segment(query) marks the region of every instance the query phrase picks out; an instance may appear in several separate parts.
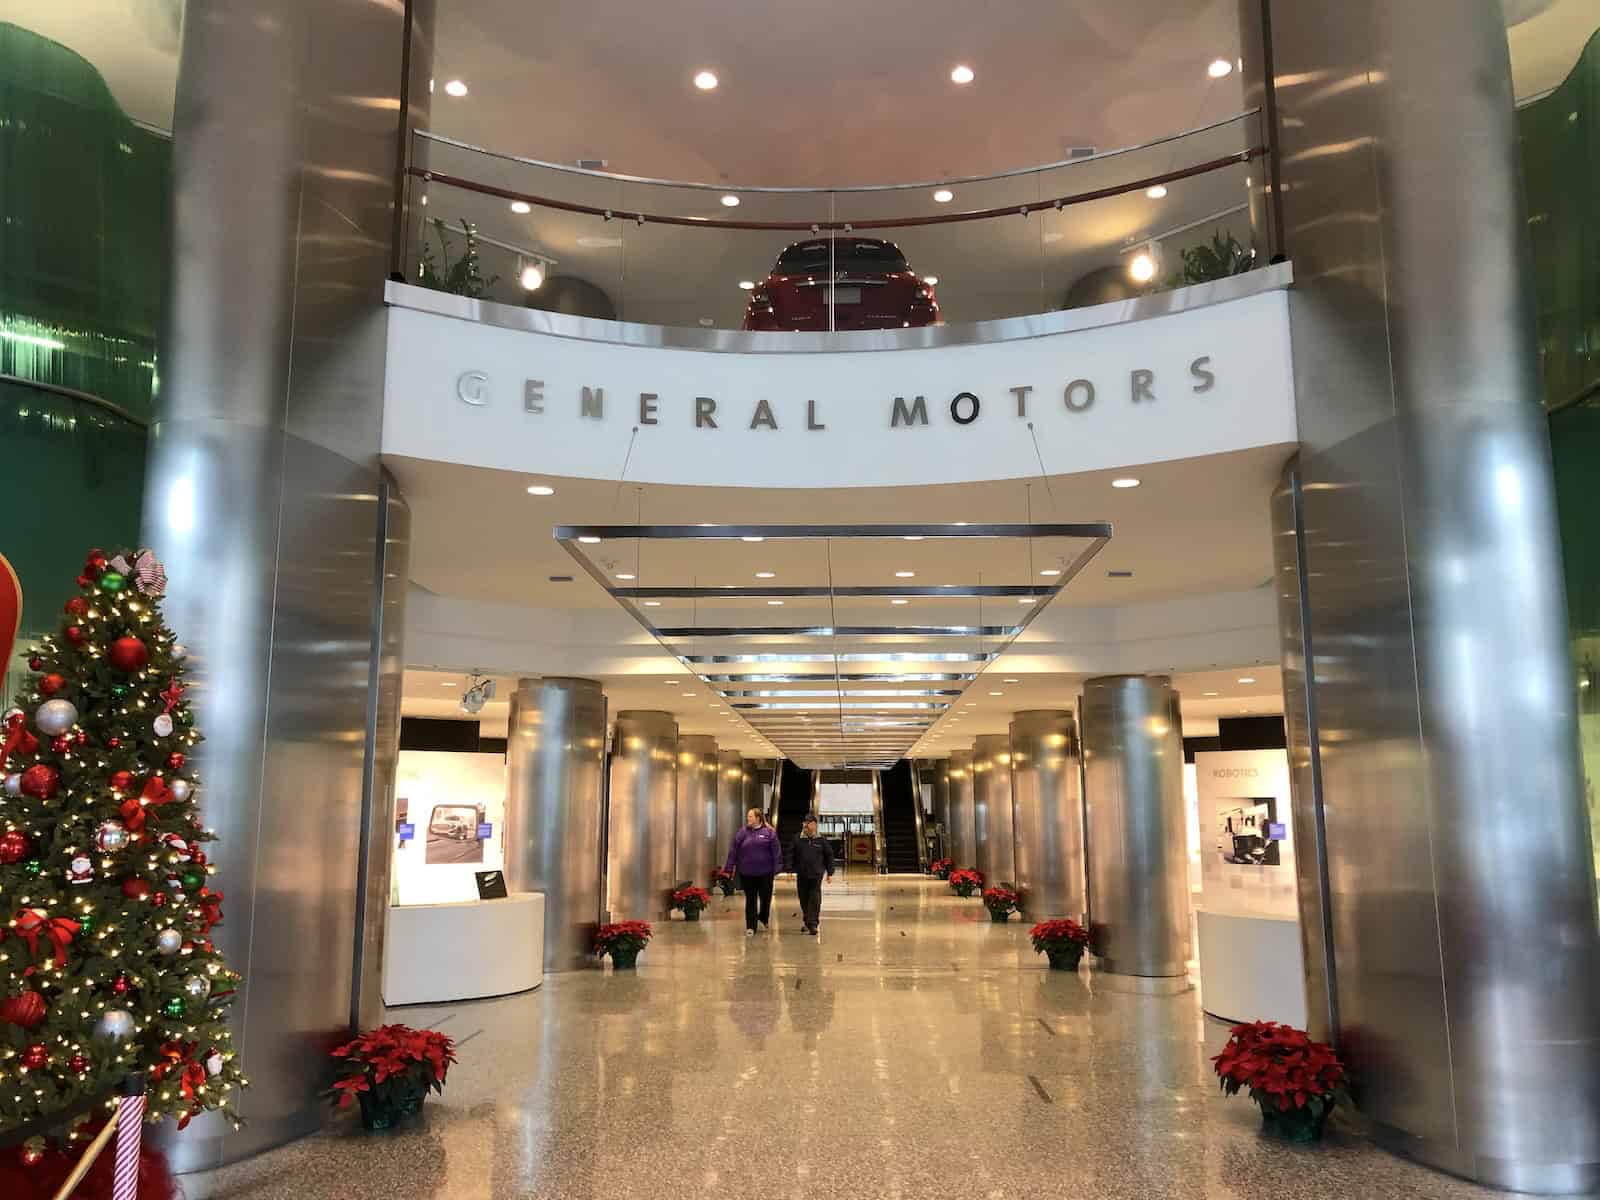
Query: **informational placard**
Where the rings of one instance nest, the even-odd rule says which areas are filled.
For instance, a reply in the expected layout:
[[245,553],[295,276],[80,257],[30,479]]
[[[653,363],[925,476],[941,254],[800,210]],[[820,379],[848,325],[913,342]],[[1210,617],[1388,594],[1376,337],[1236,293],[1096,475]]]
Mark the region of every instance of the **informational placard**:
[[1281,750],[1201,752],[1195,755],[1195,771],[1201,840],[1200,850],[1203,904],[1208,911],[1254,915],[1294,917],[1298,911],[1287,754]]
[[499,872],[504,866],[503,821],[505,790],[504,755],[404,750],[398,755],[395,864],[396,904],[443,903],[478,899],[477,872]]

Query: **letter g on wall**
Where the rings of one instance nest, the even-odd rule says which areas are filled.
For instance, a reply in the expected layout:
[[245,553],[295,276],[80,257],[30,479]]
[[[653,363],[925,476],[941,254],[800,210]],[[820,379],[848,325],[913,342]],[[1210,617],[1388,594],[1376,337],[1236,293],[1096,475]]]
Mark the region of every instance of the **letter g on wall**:
[[456,394],[461,401],[471,406],[483,406],[488,404],[490,396],[489,377],[485,372],[473,370],[460,373],[456,382]]

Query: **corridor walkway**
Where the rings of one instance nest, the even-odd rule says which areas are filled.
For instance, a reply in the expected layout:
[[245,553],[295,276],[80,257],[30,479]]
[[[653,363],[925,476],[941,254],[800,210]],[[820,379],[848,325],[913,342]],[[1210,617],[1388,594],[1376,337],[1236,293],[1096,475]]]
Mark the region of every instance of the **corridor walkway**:
[[447,1031],[460,1041],[460,1058],[443,1099],[430,1099],[416,1126],[390,1135],[362,1135],[353,1116],[337,1119],[324,1134],[188,1183],[191,1196],[365,1200],[664,1199],[709,1196],[1011,1200],[1060,1196],[1118,1200],[1485,1197],[1495,1194],[1400,1161],[1339,1130],[1319,1149],[1263,1142],[1253,1104],[1221,1098],[1208,1062],[1226,1030],[1202,1017],[1195,994],[1163,999],[1117,992],[1106,977],[1049,973],[1031,949],[1024,924],[992,925],[978,899],[958,900],[938,881],[859,874],[828,886],[820,939],[801,934],[791,880],[779,880],[773,933],[744,938],[741,898],[717,899],[700,924],[663,924],[635,974],[599,970],[554,976],[536,993],[494,1001],[394,1011],[394,1019]]

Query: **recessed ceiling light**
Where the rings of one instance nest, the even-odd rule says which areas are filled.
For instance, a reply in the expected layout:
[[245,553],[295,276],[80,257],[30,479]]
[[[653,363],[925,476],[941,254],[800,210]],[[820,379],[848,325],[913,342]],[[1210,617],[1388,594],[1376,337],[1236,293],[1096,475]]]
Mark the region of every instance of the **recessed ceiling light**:
[[754,543],[762,542],[765,540],[763,536],[744,536],[740,539],[745,542]]
[[718,77],[711,70],[700,70],[693,78],[694,85],[698,90],[708,91],[716,89],[719,83]]
[[905,535],[902,540],[911,541],[917,541],[924,540],[923,535]]
[[532,291],[539,289],[544,281],[544,274],[543,267],[537,263],[528,263],[523,265],[519,273],[519,283],[524,290]]
[[632,573],[618,573],[616,577],[618,580],[631,581],[636,579],[636,575]]
[[1062,571],[1059,569],[1048,568],[1040,571],[1040,575],[1046,577],[1056,577],[1061,575]]
[[554,494],[554,488],[546,485],[531,485],[526,488],[527,494],[538,496],[549,496]]
[[1202,694],[1206,697],[1215,697],[1219,696],[1219,693],[1215,691],[1207,691]]
[[1130,261],[1128,271],[1130,278],[1136,283],[1148,283],[1153,279],[1156,273],[1156,265],[1153,256],[1147,252],[1141,252]]
[[444,89],[447,94],[453,97],[459,98],[468,95],[468,90],[467,86],[462,80],[454,79],[449,81],[444,85]]
[[953,82],[960,85],[968,84],[974,80],[975,74],[970,66],[963,64],[958,64],[951,70],[950,77]]
[[750,291],[755,289],[755,285],[754,281],[747,280],[743,280],[738,283],[738,287],[742,290]]
[[909,600],[901,598],[891,599],[892,605],[905,605],[909,603]]
[[783,606],[784,601],[776,599],[772,599],[767,601],[768,606]]
[[755,572],[755,578],[766,579],[770,579],[775,577],[775,572],[766,571]]
[[695,693],[689,692],[681,693],[682,698],[693,698],[695,695]]
[[937,203],[947,203],[953,200],[953,192],[948,189],[939,189],[933,192],[932,198]]
[[442,681],[440,686],[447,687],[456,687],[460,685],[452,681]]
[[998,697],[1003,695],[1003,691],[990,691],[989,694],[992,697]]
[[723,194],[720,201],[724,207],[737,207],[741,202],[739,196],[732,194]]
[[661,602],[656,600],[645,600],[643,602],[644,606],[651,607],[657,607],[661,606]]
[[1147,189],[1145,193],[1148,199],[1156,200],[1164,198],[1168,195],[1168,189],[1163,185],[1157,184]]
[[1030,605],[1034,603],[1037,598],[1025,596],[1023,597],[1018,597],[1017,602],[1022,605]]
[[939,282],[939,277],[934,275],[929,275],[924,277],[923,282],[929,286],[937,286]]
[[592,536],[581,536],[577,539],[580,543],[587,544],[597,544],[602,540],[598,537]]
[[528,202],[517,200],[510,203],[511,212],[521,215],[525,215],[531,213],[531,206]]
[[1250,677],[1241,677],[1236,681],[1240,684],[1252,684],[1256,682],[1255,677]]
[[1129,477],[1125,477],[1112,480],[1111,487],[1118,489],[1129,489],[1138,487],[1141,483],[1140,479]]
[[908,570],[895,571],[896,578],[915,578],[915,572]]
[[1219,58],[1212,61],[1207,68],[1207,75],[1214,79],[1223,78],[1231,74],[1234,68],[1231,61]]
[[1002,681],[1006,684],[1015,684],[1019,683],[1019,679],[1015,678],[1006,678]]

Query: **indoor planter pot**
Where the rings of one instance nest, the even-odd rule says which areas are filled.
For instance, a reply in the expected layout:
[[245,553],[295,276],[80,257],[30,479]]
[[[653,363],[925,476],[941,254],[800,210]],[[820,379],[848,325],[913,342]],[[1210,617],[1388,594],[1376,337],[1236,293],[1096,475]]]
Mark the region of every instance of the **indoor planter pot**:
[[614,969],[627,969],[636,967],[639,949],[627,949],[620,947],[613,947],[610,952]]
[[1011,914],[1009,910],[997,910],[991,909],[991,918],[994,923],[1007,923]]
[[426,1089],[419,1091],[395,1091],[388,1095],[381,1096],[371,1092],[357,1093],[363,1128],[370,1131],[381,1131],[395,1127],[406,1119],[420,1112],[426,1093]]
[[1294,1143],[1315,1143],[1323,1139],[1326,1122],[1331,1108],[1325,1105],[1321,1114],[1313,1115],[1309,1108],[1290,1108],[1284,1111],[1263,1103],[1261,1109],[1264,1133]]
[[684,919],[687,921],[700,921],[701,909],[684,909]]
[[1082,946],[1071,946],[1058,949],[1050,949],[1046,951],[1050,969],[1066,971],[1077,971],[1084,952]]

